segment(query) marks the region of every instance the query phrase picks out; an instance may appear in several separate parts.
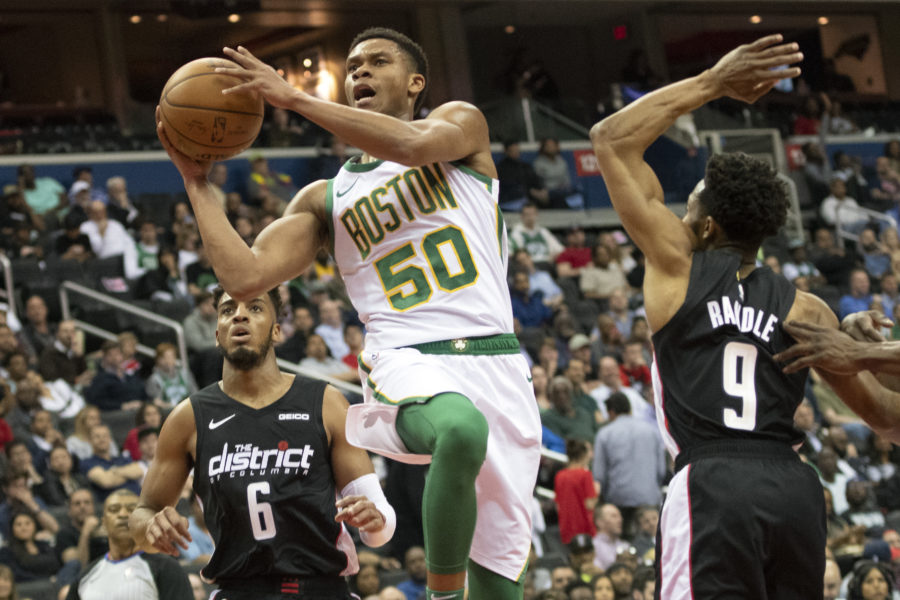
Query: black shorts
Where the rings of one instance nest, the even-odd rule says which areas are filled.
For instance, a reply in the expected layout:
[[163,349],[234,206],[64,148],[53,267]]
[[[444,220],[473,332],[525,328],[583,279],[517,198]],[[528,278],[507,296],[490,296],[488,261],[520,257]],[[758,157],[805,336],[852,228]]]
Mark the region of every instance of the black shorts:
[[677,465],[681,467],[671,481],[661,516],[657,540],[657,575],[656,598],[666,600],[690,599],[801,600],[822,598],[826,539],[824,496],[818,477],[787,445],[762,442],[730,442],[705,445],[678,457]]
[[210,600],[357,600],[357,596],[350,593],[345,578],[338,576],[333,577],[281,578],[275,576],[267,578],[222,581],[218,582],[219,589],[215,590],[210,596]]

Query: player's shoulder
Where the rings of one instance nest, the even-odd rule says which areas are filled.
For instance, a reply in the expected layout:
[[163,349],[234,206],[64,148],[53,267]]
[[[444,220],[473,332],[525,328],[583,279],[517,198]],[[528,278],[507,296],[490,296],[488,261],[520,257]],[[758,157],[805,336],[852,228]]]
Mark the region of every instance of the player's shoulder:
[[795,297],[794,302],[787,316],[786,321],[801,321],[813,323],[824,326],[839,327],[839,322],[834,312],[824,300],[811,293],[798,290]]
[[323,179],[311,182],[297,192],[288,205],[283,216],[288,216],[305,212],[309,212],[317,215],[325,213],[328,185],[328,180]]

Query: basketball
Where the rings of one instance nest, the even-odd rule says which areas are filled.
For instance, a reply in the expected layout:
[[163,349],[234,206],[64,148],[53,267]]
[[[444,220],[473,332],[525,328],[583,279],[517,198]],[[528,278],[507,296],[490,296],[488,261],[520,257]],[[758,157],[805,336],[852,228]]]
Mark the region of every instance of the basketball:
[[215,72],[216,67],[237,67],[236,63],[222,58],[201,58],[183,65],[170,77],[163,90],[160,101],[160,119],[163,123],[168,138],[179,151],[196,160],[205,161],[215,161],[227,159],[240,153],[251,145],[260,131],[264,114],[264,102],[261,96],[255,92],[243,92],[224,95],[221,90],[239,85],[243,81],[236,77]]

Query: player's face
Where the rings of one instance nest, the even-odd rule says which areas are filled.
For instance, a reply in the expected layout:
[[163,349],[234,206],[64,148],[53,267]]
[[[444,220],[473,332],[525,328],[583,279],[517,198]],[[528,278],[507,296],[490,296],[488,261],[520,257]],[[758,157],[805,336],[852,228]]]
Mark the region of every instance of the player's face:
[[274,308],[268,294],[263,294],[245,302],[239,302],[226,293],[221,296],[217,311],[216,343],[224,357],[232,366],[240,370],[248,370],[260,365],[270,351],[274,342],[281,341],[281,331],[274,314]]
[[346,61],[347,75],[345,81],[345,93],[350,105],[357,108],[386,114],[400,118],[408,118],[416,96],[424,89],[425,81],[423,76],[412,72],[408,58],[396,43],[390,40],[375,38],[361,42],[352,49]]

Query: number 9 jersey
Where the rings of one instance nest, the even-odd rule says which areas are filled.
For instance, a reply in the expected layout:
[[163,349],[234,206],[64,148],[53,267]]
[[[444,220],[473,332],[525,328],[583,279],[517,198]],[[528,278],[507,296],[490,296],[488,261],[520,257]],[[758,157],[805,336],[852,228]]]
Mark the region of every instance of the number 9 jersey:
[[784,334],[781,326],[794,302],[796,290],[785,278],[766,267],[757,268],[741,281],[738,277],[741,259],[738,254],[721,250],[694,253],[689,284],[683,305],[661,330],[653,334],[655,361],[653,373],[658,425],[672,457],[696,445],[723,440],[766,440],[794,444],[803,440],[793,425],[793,415],[803,396],[807,370],[787,376],[771,357],[789,346],[793,341]]
[[334,179],[328,181],[327,200],[335,260],[345,282],[348,294],[367,330],[366,349],[372,351],[452,338],[496,335],[513,332],[511,303],[506,278],[507,247],[506,232],[497,204],[498,182],[457,163],[436,163],[413,168],[387,161],[360,163],[351,158]]

